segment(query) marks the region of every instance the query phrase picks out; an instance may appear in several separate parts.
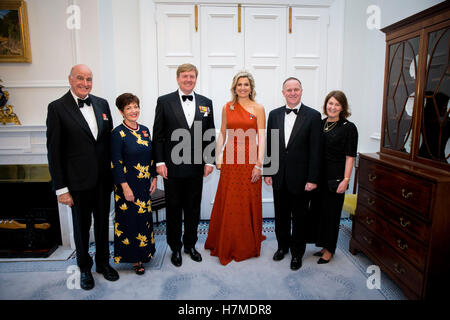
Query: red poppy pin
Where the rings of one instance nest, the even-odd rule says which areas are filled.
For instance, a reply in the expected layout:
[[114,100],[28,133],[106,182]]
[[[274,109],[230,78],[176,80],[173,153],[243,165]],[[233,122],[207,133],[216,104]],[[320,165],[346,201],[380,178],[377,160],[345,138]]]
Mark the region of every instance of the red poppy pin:
[[109,120],[106,114],[104,113],[102,114],[103,120]]
[[146,130],[142,130],[142,132],[144,136],[145,137],[149,137],[149,135],[147,131]]

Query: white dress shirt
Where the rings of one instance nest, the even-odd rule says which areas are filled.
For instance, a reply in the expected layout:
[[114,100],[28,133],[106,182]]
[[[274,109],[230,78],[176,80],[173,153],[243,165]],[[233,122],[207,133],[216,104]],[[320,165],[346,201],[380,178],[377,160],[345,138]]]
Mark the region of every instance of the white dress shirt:
[[[93,107],[92,102],[90,106],[86,105],[85,103],[83,108],[79,108],[83,116],[88,124],[89,127],[95,140],[97,140],[98,131],[98,127]],[[71,90],[71,93],[75,101],[77,106],[78,106],[78,100],[79,99]],[[85,99],[90,96],[88,94]]]
[[188,95],[192,95],[193,99],[191,102],[188,98],[185,102],[184,100],[183,102],[182,95],[186,95],[179,89],[178,90],[180,100],[186,119],[187,122],[189,127],[191,127],[194,121],[195,115],[195,108],[196,104],[194,92],[192,92]]
[[[291,134],[296,120],[297,114],[293,113],[295,112],[290,112],[289,114],[285,114],[284,132],[285,136],[285,147],[287,147],[289,140]],[[294,109],[300,110],[301,102],[298,105],[293,108]],[[286,108],[290,108],[287,106],[286,104]]]
[[[88,125],[90,129],[95,140],[97,140],[98,131],[98,127],[95,115],[93,108],[92,102],[91,100],[91,105],[89,106],[85,103],[83,108],[79,108]],[[68,188],[66,187],[65,187],[60,189],[56,190],[56,195],[58,196],[65,193],[69,192]],[[70,90],[71,93],[74,99],[77,106],[78,106],[78,100],[79,98]],[[88,94],[85,99],[89,96]]]

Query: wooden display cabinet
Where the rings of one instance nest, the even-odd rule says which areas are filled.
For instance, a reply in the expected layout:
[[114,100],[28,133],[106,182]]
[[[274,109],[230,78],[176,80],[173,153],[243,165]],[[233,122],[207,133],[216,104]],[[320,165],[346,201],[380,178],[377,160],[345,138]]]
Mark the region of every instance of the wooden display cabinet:
[[350,251],[354,254],[361,250],[387,274],[392,278],[410,299],[430,299],[438,297],[449,288],[450,254],[450,106],[450,2],[446,1],[383,29],[386,36],[386,56],[384,94],[380,152],[372,154],[360,154],[357,206],[350,243]]

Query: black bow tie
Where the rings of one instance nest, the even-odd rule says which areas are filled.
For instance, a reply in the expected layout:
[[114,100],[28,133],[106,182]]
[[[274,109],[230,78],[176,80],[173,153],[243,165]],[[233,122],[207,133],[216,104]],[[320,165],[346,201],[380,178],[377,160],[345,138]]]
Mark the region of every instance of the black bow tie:
[[296,114],[298,114],[298,109],[294,109],[286,108],[286,114],[291,114],[289,113],[294,112]]
[[90,97],[87,98],[83,100],[81,99],[77,99],[78,104],[79,108],[83,108],[85,103],[86,105],[90,106],[91,105],[91,101]]
[[193,96],[191,95],[182,95],[182,99],[184,103],[187,99],[189,99],[187,100],[193,101]]

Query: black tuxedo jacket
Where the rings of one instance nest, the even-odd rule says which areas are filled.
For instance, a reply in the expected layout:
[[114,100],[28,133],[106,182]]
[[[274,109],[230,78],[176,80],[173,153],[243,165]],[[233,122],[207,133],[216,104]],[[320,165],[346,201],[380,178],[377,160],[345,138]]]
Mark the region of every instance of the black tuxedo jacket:
[[[155,113],[155,118],[153,130],[153,135],[154,159],[156,163],[165,162],[168,170],[168,178],[185,178],[198,176],[202,176],[204,171],[203,167],[205,163],[214,164],[215,150],[215,131],[212,101],[205,97],[194,92],[196,101],[194,123],[189,127],[183,110],[178,91],[176,91],[158,98]],[[208,129],[212,129],[213,135],[204,140],[203,136]],[[211,155],[211,158],[207,159],[203,155],[206,148],[205,154]],[[184,129],[176,131],[178,129]]]
[[[281,107],[271,111],[268,118],[266,147],[267,145],[267,155],[271,157],[272,161],[264,165],[266,171],[271,166],[277,165],[274,162],[276,159],[275,153],[279,152],[278,172],[264,176],[272,176],[274,190],[280,190],[285,181],[290,193],[300,193],[304,190],[306,182],[318,183],[319,177],[320,160],[321,128],[321,117],[319,112],[303,104],[302,103],[286,148],[285,139],[284,128],[286,112],[286,106]],[[278,129],[278,148],[276,148],[272,141],[272,129]]]
[[100,178],[103,182],[112,184],[110,157],[110,134],[113,126],[112,119],[108,103],[105,99],[89,94],[91,99],[98,126],[98,137],[94,139],[89,127],[70,91],[68,91],[64,96],[48,104],[47,125],[47,144],[49,168],[55,191],[67,186],[70,191],[78,191],[87,190],[95,187]]

